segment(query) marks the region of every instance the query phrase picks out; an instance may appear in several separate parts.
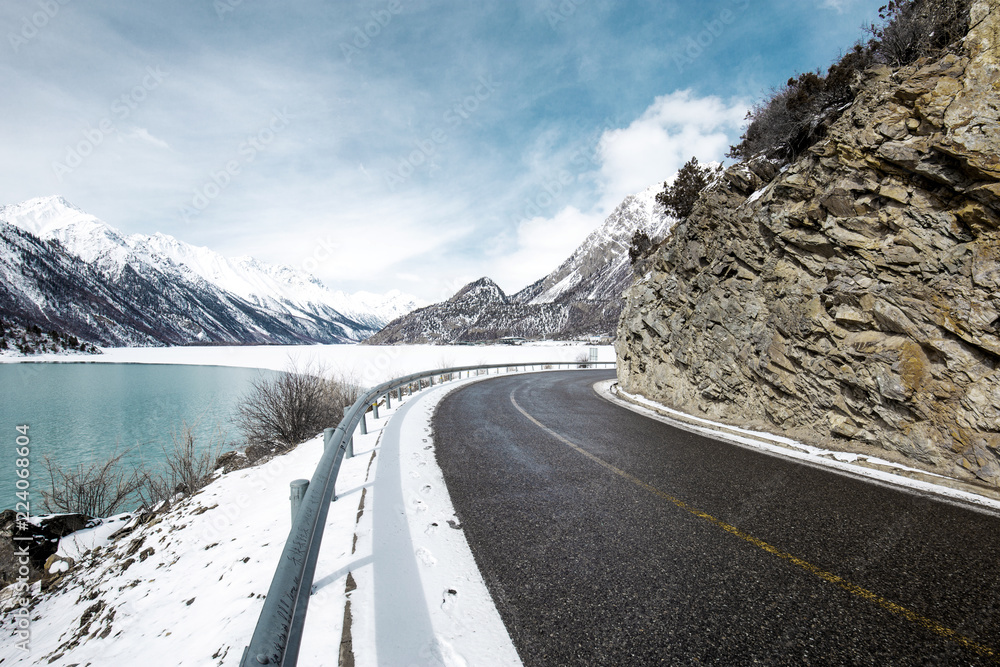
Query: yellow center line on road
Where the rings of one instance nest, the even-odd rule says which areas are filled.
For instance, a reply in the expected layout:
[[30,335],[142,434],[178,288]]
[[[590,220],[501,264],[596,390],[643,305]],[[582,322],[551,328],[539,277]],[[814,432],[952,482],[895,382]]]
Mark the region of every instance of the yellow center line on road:
[[814,575],[911,622],[981,655],[995,658],[999,656],[995,649],[978,643],[954,630],[847,580],[780,549],[688,504],[592,454],[540,422],[519,405],[511,392],[510,401],[517,410],[534,424],[558,440],[604,468],[688,512],[765,551],[799,567]]

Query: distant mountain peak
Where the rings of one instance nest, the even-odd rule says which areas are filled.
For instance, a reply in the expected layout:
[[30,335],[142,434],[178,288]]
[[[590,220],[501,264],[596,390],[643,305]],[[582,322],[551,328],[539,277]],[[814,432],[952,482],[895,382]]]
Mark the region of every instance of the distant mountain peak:
[[38,209],[43,208],[68,209],[82,213],[83,211],[60,195],[48,195],[29,199],[12,206],[24,209]]
[[92,227],[107,226],[95,217],[85,212],[58,195],[52,195],[30,199],[16,204],[0,206],[0,219],[8,222],[40,237],[53,236],[55,231],[84,224]]
[[632,282],[633,272],[628,252],[634,232],[641,229],[655,239],[665,236],[676,221],[666,215],[654,198],[664,187],[657,183],[636,194],[627,196],[599,227],[593,231],[565,262],[554,271],[512,296],[507,296],[492,279],[483,277],[466,285],[447,301],[416,310],[392,322],[367,342],[372,344],[469,342],[494,340],[507,336],[571,338],[581,336],[612,336],[622,307],[622,293]]
[[466,285],[457,292],[449,301],[454,303],[465,302],[500,303],[507,303],[509,300],[507,296],[503,291],[493,280],[488,277],[483,277]]
[[643,230],[655,241],[665,237],[675,222],[656,201],[656,196],[664,187],[658,182],[638,193],[626,196],[600,226],[596,228],[566,260],[550,274],[530,285],[511,297],[512,301],[520,303],[562,303],[579,300],[596,301],[619,301],[622,293],[631,283],[631,265],[628,254],[632,236],[637,230]]

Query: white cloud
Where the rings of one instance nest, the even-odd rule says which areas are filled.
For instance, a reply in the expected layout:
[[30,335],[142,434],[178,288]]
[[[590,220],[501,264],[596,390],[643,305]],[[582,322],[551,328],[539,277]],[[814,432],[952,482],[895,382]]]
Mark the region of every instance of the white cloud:
[[516,251],[496,259],[490,274],[505,290],[516,291],[546,275],[560,265],[601,221],[601,217],[592,213],[584,213],[572,206],[564,208],[552,217],[536,217],[520,222],[517,231]]
[[128,133],[124,134],[122,138],[129,139],[135,139],[146,142],[160,148],[169,149],[169,145],[166,141],[154,136],[145,128],[140,128],[136,127],[131,129]]
[[703,163],[722,162],[729,147],[739,136],[749,104],[739,100],[725,101],[717,97],[697,97],[688,89],[659,97],[628,127],[605,131],[598,142],[597,195],[595,205],[585,212],[570,206],[551,216],[536,216],[518,225],[515,250],[496,259],[491,275],[506,289],[519,289],[551,272],[575,250],[579,245],[627,195],[637,193],[658,182],[669,181],[690,157],[695,156]]
[[601,162],[599,180],[601,189],[600,208],[607,214],[626,196],[644,189],[655,182],[670,180],[690,157],[695,156],[703,163],[723,160],[726,151],[739,135],[748,105],[742,101],[726,102],[715,96],[697,98],[687,89],[657,98],[643,114],[626,128],[606,131],[600,140],[599,151]]

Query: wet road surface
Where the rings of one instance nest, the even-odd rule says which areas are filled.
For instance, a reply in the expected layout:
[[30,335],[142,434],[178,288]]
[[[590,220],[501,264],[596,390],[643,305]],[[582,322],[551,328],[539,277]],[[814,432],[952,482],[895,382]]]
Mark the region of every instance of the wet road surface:
[[442,402],[434,419],[435,447],[458,516],[489,589],[525,665],[975,665],[1000,663],[1000,517],[859,480],[692,434],[609,403],[593,392],[593,382],[614,376],[611,371],[569,371],[505,377],[480,382],[456,391]]

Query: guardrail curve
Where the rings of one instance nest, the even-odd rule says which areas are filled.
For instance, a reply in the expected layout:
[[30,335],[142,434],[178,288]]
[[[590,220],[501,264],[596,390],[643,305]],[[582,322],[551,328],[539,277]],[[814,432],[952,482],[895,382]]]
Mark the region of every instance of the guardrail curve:
[[341,464],[354,433],[370,407],[384,395],[389,399],[390,391],[398,391],[397,399],[402,399],[402,389],[416,382],[420,390],[425,379],[433,386],[435,377],[448,376],[449,380],[474,371],[528,368],[551,369],[614,366],[616,362],[580,361],[572,362],[563,361],[467,366],[426,371],[392,379],[365,392],[347,411],[337,427],[324,430],[324,452],[310,481],[293,522],[252,637],[242,656],[240,666],[271,665],[290,667],[296,665],[317,559],[330,504],[335,498],[335,485]]

